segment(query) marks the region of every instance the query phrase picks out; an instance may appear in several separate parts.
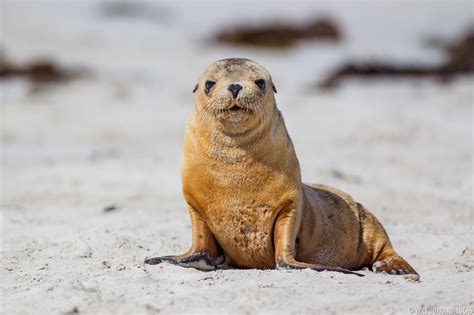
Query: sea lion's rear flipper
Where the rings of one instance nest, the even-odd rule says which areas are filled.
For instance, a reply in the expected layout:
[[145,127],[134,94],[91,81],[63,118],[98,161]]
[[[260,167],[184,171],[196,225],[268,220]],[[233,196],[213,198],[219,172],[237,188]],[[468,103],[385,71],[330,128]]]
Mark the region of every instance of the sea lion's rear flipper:
[[392,253],[384,256],[379,256],[372,266],[372,270],[377,273],[386,273],[392,275],[401,275],[405,278],[415,281],[419,281],[420,277],[418,273],[400,256],[397,253],[393,252]]

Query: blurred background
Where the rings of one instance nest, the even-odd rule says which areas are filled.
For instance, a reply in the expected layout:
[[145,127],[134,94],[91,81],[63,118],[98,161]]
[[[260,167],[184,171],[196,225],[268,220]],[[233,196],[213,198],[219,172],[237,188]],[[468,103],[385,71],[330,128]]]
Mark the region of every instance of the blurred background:
[[[310,180],[320,177],[313,169],[317,163],[334,163],[343,167],[336,159],[341,155],[378,153],[380,160],[398,157],[382,156],[394,138],[405,137],[411,142],[422,141],[430,131],[417,129],[418,120],[433,119],[433,102],[453,102],[435,95],[447,96],[471,81],[465,78],[473,69],[472,1],[356,1],[300,2],[264,1],[260,3],[223,1],[127,2],[105,1],[5,1],[1,3],[1,49],[0,80],[2,96],[2,145],[4,170],[9,174],[11,163],[60,162],[89,159],[95,162],[129,156],[148,160],[151,170],[164,163],[170,166],[153,175],[153,183],[166,179],[167,185],[158,189],[179,190],[179,155],[185,118],[193,105],[192,88],[200,70],[213,61],[231,56],[252,58],[271,71],[278,90],[277,101],[286,118],[297,148],[306,154],[299,154]],[[470,111],[470,94],[463,90],[457,96],[465,106],[451,105],[450,110]],[[433,143],[428,152],[417,152],[425,158],[442,158]],[[41,187],[46,190],[49,182],[40,177]],[[57,184],[53,181],[51,194],[57,194]],[[398,148],[403,151],[415,149],[404,145]],[[467,151],[457,158],[469,158]],[[23,174],[14,172],[12,180]],[[465,139],[469,134],[455,134]],[[69,168],[83,175],[75,166]],[[355,163],[367,165],[363,159]],[[366,145],[357,142],[372,141]]]
[[[278,90],[277,103],[283,113],[300,161],[304,180],[329,184],[347,191],[368,206],[382,220],[403,256],[416,252],[418,256],[410,258],[416,269],[431,270],[430,259],[442,262],[456,273],[456,261],[466,259],[456,254],[464,248],[470,248],[469,229],[472,223],[472,126],[474,50],[473,1],[166,1],[27,1],[1,0],[0,86],[1,98],[1,200],[5,262],[25,268],[35,268],[51,260],[45,251],[64,260],[80,257],[91,260],[90,265],[82,263],[83,272],[123,264],[130,269],[146,256],[158,253],[172,253],[185,249],[190,241],[190,226],[180,188],[180,155],[185,121],[193,105],[192,89],[201,70],[215,60],[230,57],[247,57],[269,69]],[[13,300],[21,297],[22,285],[18,285],[7,294]],[[120,263],[110,256],[125,249]],[[34,275],[48,282],[51,275],[46,272]],[[89,294],[82,292],[77,303],[88,301]],[[30,252],[31,248],[42,248],[44,253]],[[11,279],[21,279],[12,268]],[[47,288],[38,283],[39,292]]]

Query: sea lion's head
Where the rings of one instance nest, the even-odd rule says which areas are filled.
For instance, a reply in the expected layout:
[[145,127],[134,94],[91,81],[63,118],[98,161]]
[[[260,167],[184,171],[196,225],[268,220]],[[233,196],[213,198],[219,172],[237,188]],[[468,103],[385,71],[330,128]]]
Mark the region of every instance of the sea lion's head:
[[256,124],[261,123],[274,109],[274,94],[277,91],[267,70],[252,60],[241,58],[229,58],[214,62],[205,68],[201,73],[198,81],[193,91],[196,93],[196,105],[199,114],[214,118],[225,128],[236,130],[245,130]]

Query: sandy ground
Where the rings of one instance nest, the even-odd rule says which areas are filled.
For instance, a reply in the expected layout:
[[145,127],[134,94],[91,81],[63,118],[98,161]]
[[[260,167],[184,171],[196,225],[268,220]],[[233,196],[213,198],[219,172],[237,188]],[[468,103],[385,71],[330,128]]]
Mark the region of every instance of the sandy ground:
[[[421,44],[424,36],[454,36],[473,18],[467,2],[425,2],[415,5],[404,2],[378,4],[374,2],[323,4],[300,3],[293,5],[277,3],[258,6],[246,17],[239,6],[231,11],[221,3],[165,3],[157,6],[163,15],[157,22],[146,19],[104,19],[98,14],[97,3],[2,1],[2,44],[8,54],[20,60],[46,55],[64,64],[85,66],[94,71],[90,77],[31,94],[25,82],[17,80],[1,83],[1,239],[1,262],[2,314],[164,314],[187,313],[251,314],[401,313],[473,314],[474,251],[472,229],[472,131],[473,79],[464,78],[445,85],[433,81],[381,80],[366,82],[349,81],[332,93],[322,93],[310,87],[325,71],[349,57],[383,56],[397,60],[411,60],[437,63],[440,53]],[[181,194],[179,165],[184,124],[193,103],[191,90],[199,70],[213,60],[229,56],[246,56],[261,62],[271,71],[279,91],[277,101],[284,114],[299,157],[304,181],[324,183],[343,189],[371,209],[384,224],[396,248],[422,276],[419,284],[396,277],[363,271],[366,277],[312,271],[236,270],[205,272],[168,265],[144,266],[141,261],[153,255],[174,254],[185,250],[191,242],[191,226]],[[337,17],[345,28],[346,40],[338,45],[303,44],[285,53],[212,46],[205,40],[213,29],[240,21],[256,21],[270,10],[273,17],[304,18],[323,11]],[[103,212],[110,205],[116,205],[116,211]]]

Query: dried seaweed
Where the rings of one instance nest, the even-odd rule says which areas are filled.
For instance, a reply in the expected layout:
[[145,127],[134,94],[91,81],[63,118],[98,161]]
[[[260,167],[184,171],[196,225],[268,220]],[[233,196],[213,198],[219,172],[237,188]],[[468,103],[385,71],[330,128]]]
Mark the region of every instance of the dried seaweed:
[[22,78],[27,79],[35,90],[46,85],[64,83],[82,76],[87,72],[85,69],[73,68],[66,68],[50,60],[42,59],[44,60],[38,60],[23,64],[15,63],[8,59],[2,54],[0,54],[0,80],[4,80],[14,78]]
[[393,64],[385,62],[376,61],[366,62],[349,62],[339,67],[319,83],[318,87],[322,89],[331,89],[336,87],[344,78],[351,77],[363,77],[367,78],[382,77],[409,77],[413,78],[428,77],[433,77],[445,81],[450,80],[454,75],[469,74],[474,72],[474,30],[471,30],[458,40],[444,49],[446,54],[445,61],[439,65],[429,66],[421,66],[414,64]]
[[220,32],[214,36],[215,42],[234,45],[263,47],[277,49],[283,49],[288,48],[303,40],[314,40],[339,41],[342,37],[340,28],[335,21],[328,18],[318,18],[304,25],[298,25],[285,22],[274,22],[268,25],[256,26],[238,26]]

